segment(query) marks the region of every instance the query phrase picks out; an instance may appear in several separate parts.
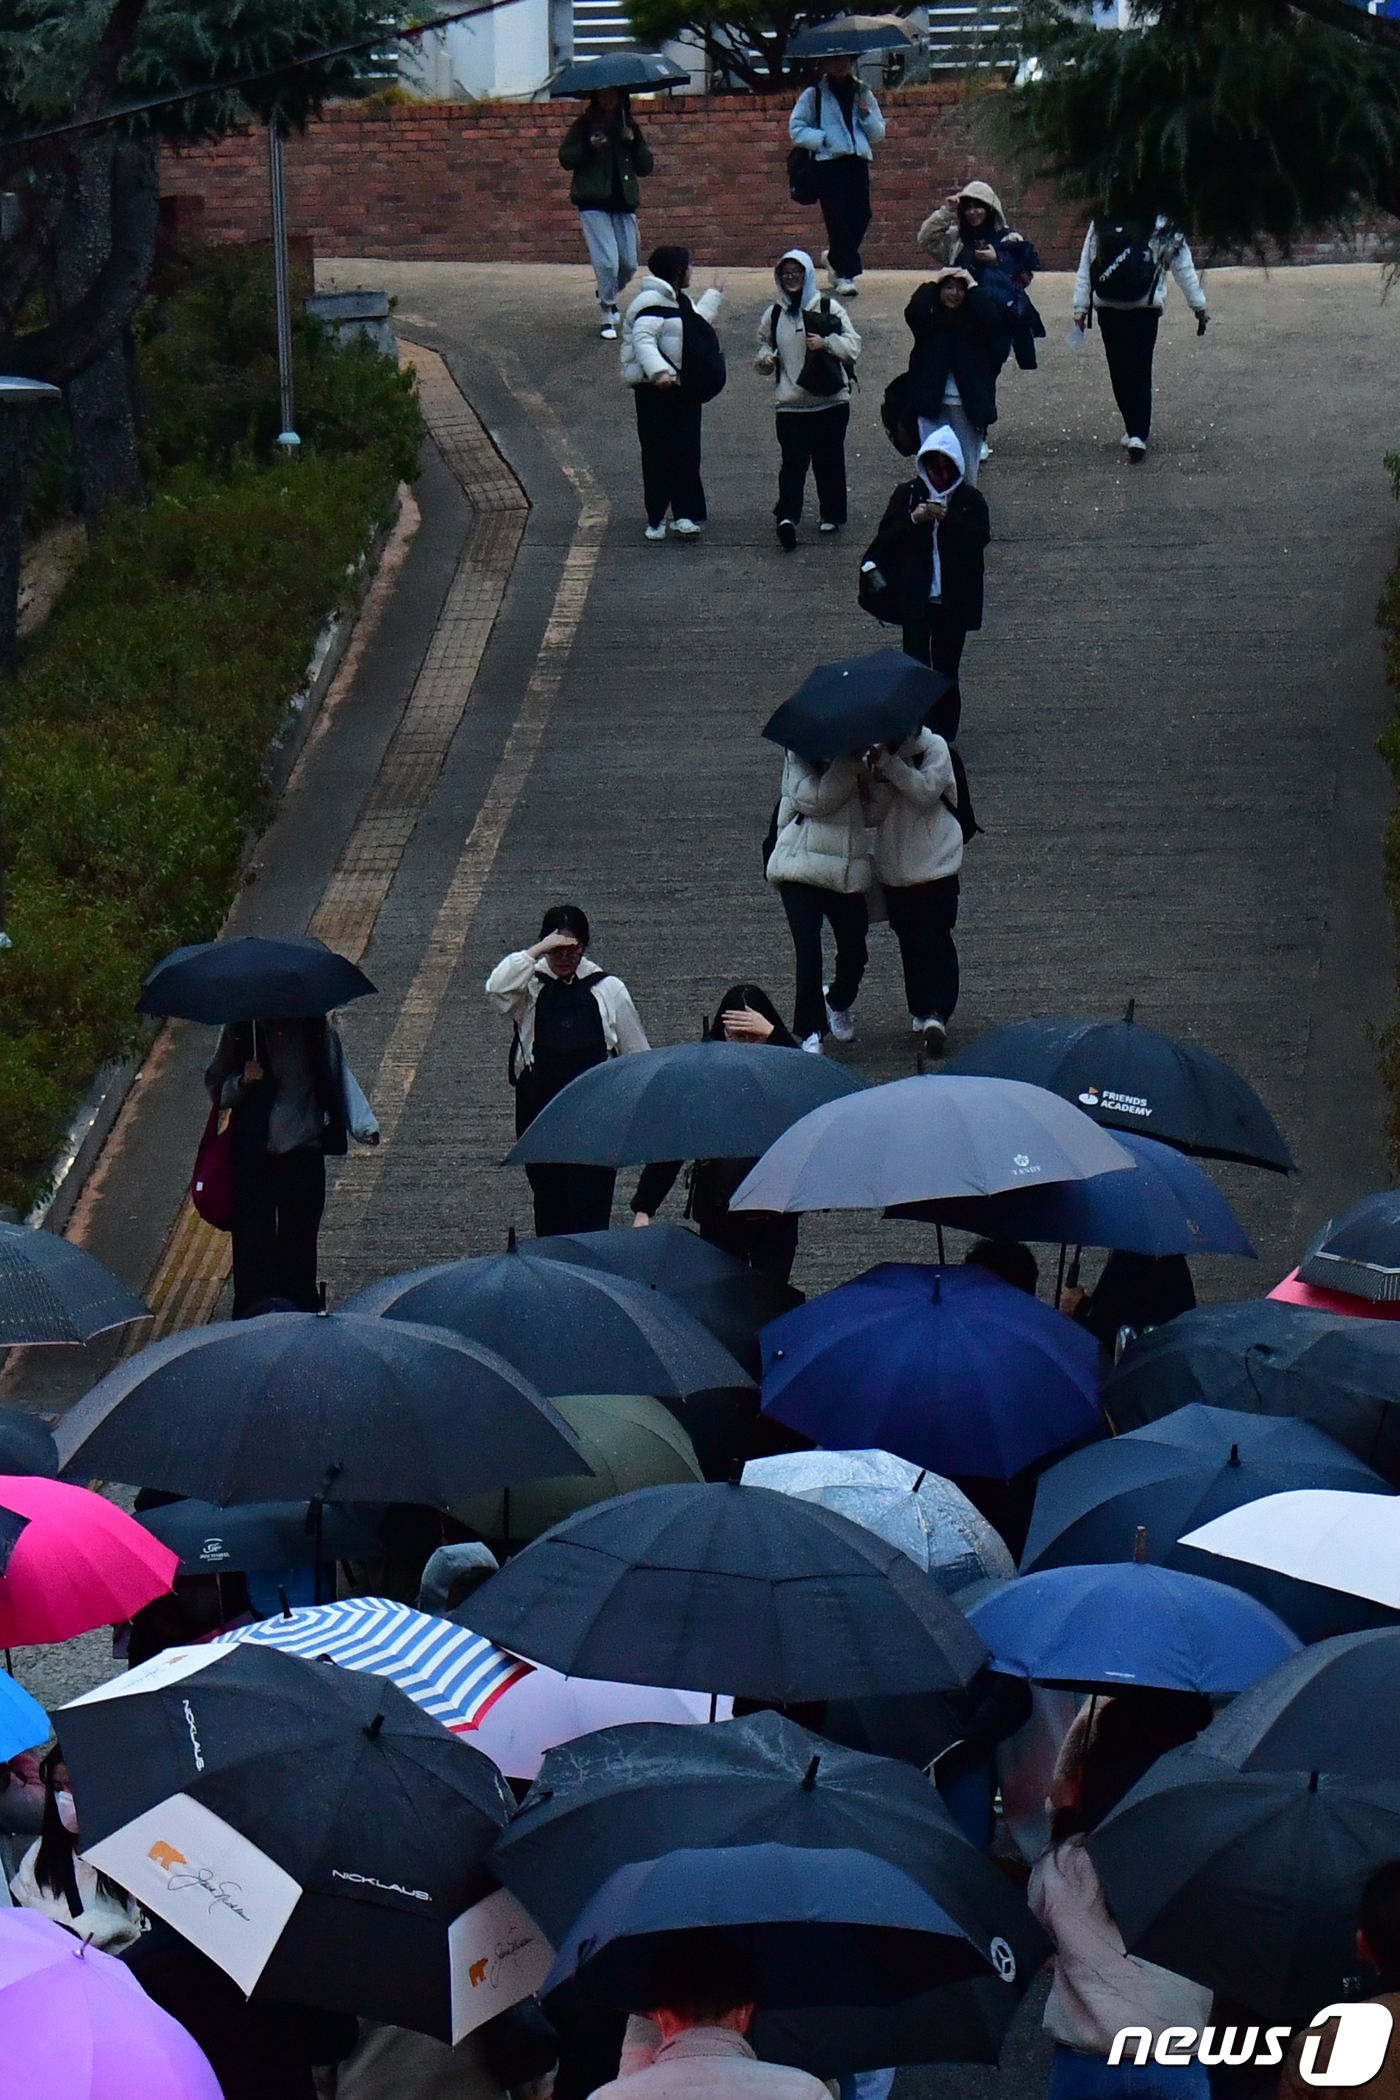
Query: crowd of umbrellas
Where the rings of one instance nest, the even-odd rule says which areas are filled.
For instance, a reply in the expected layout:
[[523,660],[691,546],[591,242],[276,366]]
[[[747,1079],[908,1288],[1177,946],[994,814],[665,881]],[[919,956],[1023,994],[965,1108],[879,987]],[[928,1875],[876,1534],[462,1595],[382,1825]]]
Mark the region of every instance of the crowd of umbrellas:
[[[1287,1173],[1288,1147],[1252,1089],[1214,1056],[1123,1021],[1039,1020],[996,1031],[935,1074],[868,1087],[832,1061],[716,1041],[639,1053],[587,1071],[543,1109],[509,1160],[618,1167],[679,1158],[758,1158],[734,1204],[769,1211],[869,1209],[927,1221],[940,1259],[883,1265],[810,1301],[674,1226],[557,1237],[387,1278],[326,1314],[278,1313],[176,1333],[118,1363],[56,1426],[0,1414],[0,1646],[53,1642],[124,1620],[191,1577],[311,1569],[311,1600],[160,1653],[48,1715],[12,1677],[0,1676],[0,1757],[60,1739],[86,1860],[218,1964],[244,1992],[400,2024],[452,2043],[519,1999],[646,2011],[651,1958],[665,1934],[710,1927],[743,1941],[758,1969],[757,2050],[824,2075],[895,2063],[992,2062],[1048,1947],[1018,1888],[962,1830],[927,1775],[960,1740],[958,1697],[983,1672],[1096,1698],[1136,1685],[1206,1695],[1217,1717],[1194,1742],[1161,1758],[1087,1841],[1127,1945],[1270,2021],[1303,2022],[1344,1992],[1360,1888],[1400,1847],[1400,1326],[1400,1198],[1370,1197],[1327,1227],[1275,1296],[1188,1312],[1129,1342],[1116,1365],[1082,1327],[988,1271],[943,1261],[944,1229],[1075,1251],[1252,1254],[1203,1157]],[[0,1911],[0,2033],[33,2093],[204,2097],[217,2089],[127,1975],[30,1912]],[[145,1310],[82,1250],[46,1233],[0,1228],[0,1343],[80,1342]],[[496,1546],[504,1565],[440,1615],[354,1590],[347,1569],[376,1559],[387,1504],[450,1512]],[[269,961],[287,973],[257,1011],[308,1012],[307,971],[355,989],[318,943],[240,941],[180,953],[164,970],[224,1001]],[[1034,1485],[1020,1563],[954,1481]],[[74,2084],[47,2049],[56,2030],[104,2037]],[[182,1497],[130,1517],[92,1481]]]

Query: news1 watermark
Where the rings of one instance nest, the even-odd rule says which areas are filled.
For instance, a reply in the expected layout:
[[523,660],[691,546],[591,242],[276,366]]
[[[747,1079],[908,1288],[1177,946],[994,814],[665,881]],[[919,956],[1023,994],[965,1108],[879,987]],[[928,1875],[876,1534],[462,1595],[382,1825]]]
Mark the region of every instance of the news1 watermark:
[[[1156,2031],[1132,2026],[1117,2031],[1107,2060],[1111,2067],[1129,2062],[1140,2068],[1151,2061],[1166,2067],[1187,2067],[1194,2061],[1210,2068],[1250,2065],[1262,2068],[1281,2065],[1294,2031],[1289,2026],[1204,2028],[1173,2026]],[[1298,2069],[1305,2084],[1335,2088],[1360,2087],[1374,2078],[1382,2067],[1392,2034],[1392,2014],[1387,2007],[1375,2001],[1331,2004],[1315,2015],[1301,2042]]]

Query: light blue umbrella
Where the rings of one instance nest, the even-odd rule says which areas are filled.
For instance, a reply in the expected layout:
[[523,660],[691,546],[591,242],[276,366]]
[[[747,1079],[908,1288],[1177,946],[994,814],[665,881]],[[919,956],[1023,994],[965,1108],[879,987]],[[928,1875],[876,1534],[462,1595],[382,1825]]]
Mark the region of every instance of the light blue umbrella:
[[0,1672],[0,1760],[8,1760],[23,1751],[44,1744],[52,1733],[48,1715],[33,1697],[9,1674]]

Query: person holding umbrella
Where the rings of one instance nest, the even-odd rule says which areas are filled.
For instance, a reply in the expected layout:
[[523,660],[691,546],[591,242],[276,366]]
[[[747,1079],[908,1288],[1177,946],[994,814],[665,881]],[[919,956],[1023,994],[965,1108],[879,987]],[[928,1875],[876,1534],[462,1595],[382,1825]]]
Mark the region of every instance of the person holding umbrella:
[[793,146],[815,155],[814,177],[830,245],[822,259],[827,263],[831,290],[841,297],[857,296],[856,278],[862,273],[860,246],[871,221],[870,174],[874,146],[885,138],[885,124],[872,93],[855,73],[855,57],[849,52],[828,57],[821,79],[804,89],[791,113],[788,132]]
[[[869,769],[864,753],[852,752],[831,761],[811,760],[790,747],[786,752],[772,849],[765,864],[765,879],[779,891],[793,941],[796,970],[793,1033],[803,1050],[818,1055],[828,1032],[844,1044],[854,1040],[853,1007],[868,960],[868,911],[866,897],[872,878],[868,838]],[[836,968],[828,987],[823,985],[822,922],[829,923],[836,941]]]
[[874,826],[873,867],[884,890],[890,926],[899,942],[908,1007],[924,1055],[941,1056],[946,1048],[947,1026],[959,998],[959,963],[952,932],[957,919],[964,840],[957,812],[958,792],[949,745],[926,726],[899,744],[886,744],[868,754],[872,783],[869,810]]
[[745,2038],[753,2018],[759,1988],[753,1962],[743,1948],[720,1933],[702,1928],[667,1934],[654,1961],[654,2028],[659,2040],[654,2050],[639,2049],[631,2033],[628,2067],[616,2080],[599,2088],[593,2100],[699,2100],[702,2094],[720,2100],[829,2100],[828,2087],[807,2072],[779,2063],[761,2062]]
[[[985,549],[991,536],[988,506],[967,475],[964,446],[950,422],[931,429],[919,446],[914,477],[895,488],[860,570],[859,601],[864,611],[901,626],[904,653],[957,685],[967,633],[982,626]],[[959,690],[944,701],[945,715],[955,735],[960,713]]]
[[627,90],[603,85],[592,91],[584,111],[568,129],[559,147],[559,164],[571,172],[570,201],[578,208],[581,227],[595,273],[603,340],[616,341],[619,333],[618,295],[634,275],[638,261],[638,233],[636,213],[640,198],[638,179],[651,175],[654,164],[652,153],[633,114]]

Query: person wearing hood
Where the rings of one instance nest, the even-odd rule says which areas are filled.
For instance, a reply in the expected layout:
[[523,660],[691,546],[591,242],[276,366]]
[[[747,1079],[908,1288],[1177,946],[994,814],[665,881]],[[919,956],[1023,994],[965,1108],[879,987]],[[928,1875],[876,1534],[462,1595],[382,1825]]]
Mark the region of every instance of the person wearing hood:
[[943,737],[925,726],[907,740],[869,752],[872,785],[868,810],[873,828],[873,870],[883,889],[890,926],[899,942],[908,1008],[922,1054],[939,1058],[946,1051],[947,1027],[959,998],[959,966],[953,931],[957,921],[964,839],[957,813],[958,792],[949,746]]
[[969,270],[948,265],[916,290],[904,313],[914,339],[908,366],[908,406],[917,421],[921,441],[938,425],[950,425],[960,440],[966,481],[976,487],[982,443],[997,416],[996,383],[1007,317],[993,293],[979,285]]
[[884,140],[885,126],[874,97],[855,72],[855,56],[846,53],[828,58],[821,79],[803,90],[788,120],[791,144],[815,155],[815,179],[829,244],[823,258],[829,268],[830,289],[844,298],[857,295],[856,279],[862,272],[860,245],[871,222],[870,173],[874,145]]
[[624,322],[621,350],[623,379],[634,391],[647,517],[646,538],[654,543],[666,539],[666,515],[671,512],[674,533],[684,541],[697,538],[708,513],[701,474],[703,396],[687,381],[683,300],[708,327],[722,305],[722,289],[712,286],[691,303],[686,297],[691,278],[690,252],[682,246],[661,246],[651,252],[641,287],[630,306]]
[[818,293],[814,265],[805,250],[791,249],[779,260],[774,273],[779,299],[760,317],[756,366],[760,374],[774,376],[776,429],[781,455],[778,495],[774,510],[778,540],[787,551],[795,550],[809,466],[816,482],[821,534],[834,534],[848,519],[844,445],[849,421],[852,372],[862,344],[845,309],[829,295]]
[[571,173],[570,200],[579,210],[581,227],[595,273],[602,325],[599,332],[604,340],[617,340],[619,331],[618,295],[634,275],[638,260],[637,208],[640,200],[638,179],[652,173],[654,158],[632,113],[627,91],[607,86],[594,91],[582,115],[569,128],[559,148],[560,164]]
[[1185,236],[1160,214],[1153,219],[1130,214],[1115,222],[1091,222],[1085,237],[1073,294],[1074,323],[1081,331],[1090,325],[1096,308],[1114,396],[1126,427],[1120,442],[1134,465],[1144,460],[1150,435],[1152,408],[1152,369],[1159,323],[1166,299],[1166,277],[1170,271],[1197,319],[1198,335],[1203,334],[1209,320],[1206,298]]
[[[998,371],[1013,350],[1020,368],[1033,371],[1037,364],[1035,344],[1047,331],[1029,296],[1029,287],[1042,264],[1033,243],[1007,227],[1001,200],[992,186],[974,179],[946,199],[920,226],[916,239],[938,265],[963,268],[1001,304],[1005,319],[999,342]],[[982,458],[989,455],[990,446],[983,440]]]
[[[932,430],[919,447],[916,476],[895,488],[861,570],[861,603],[869,612],[902,625],[904,652],[957,683],[966,634],[981,627],[983,610],[984,551],[991,535],[986,500],[967,481],[963,449],[953,428],[945,423]],[[954,735],[961,699],[950,693],[939,706]]]

